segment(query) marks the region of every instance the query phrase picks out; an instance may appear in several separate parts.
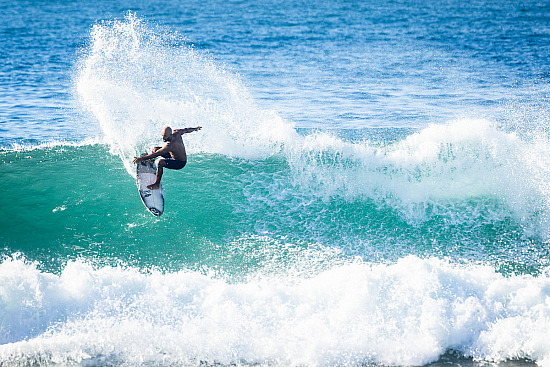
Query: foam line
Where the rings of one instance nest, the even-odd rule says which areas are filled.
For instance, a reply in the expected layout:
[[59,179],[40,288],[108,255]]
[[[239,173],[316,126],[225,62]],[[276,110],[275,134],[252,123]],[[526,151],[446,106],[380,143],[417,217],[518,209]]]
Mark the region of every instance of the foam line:
[[57,140],[52,140],[40,142],[15,142],[8,144],[4,146],[0,146],[0,152],[6,152],[4,153],[15,152],[21,152],[46,149],[66,146],[73,147],[77,147],[90,146],[102,144],[107,144],[102,137],[89,137],[79,141]]

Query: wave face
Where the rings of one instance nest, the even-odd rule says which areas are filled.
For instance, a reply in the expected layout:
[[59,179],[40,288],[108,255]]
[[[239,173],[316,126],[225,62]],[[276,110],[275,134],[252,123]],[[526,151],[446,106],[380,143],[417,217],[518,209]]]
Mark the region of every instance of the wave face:
[[[333,247],[349,257],[358,256],[375,261],[394,261],[406,255],[449,257],[456,260],[488,261],[499,268],[534,273],[548,265],[548,208],[546,179],[547,143],[521,140],[516,134],[504,132],[485,121],[473,120],[429,127],[395,142],[351,141],[324,133],[297,136],[268,158],[245,158],[209,153],[193,153],[185,170],[165,173],[166,211],[161,222],[149,217],[136,194],[135,181],[122,166],[120,156],[108,154],[112,148],[109,144],[40,146],[34,149],[13,149],[2,152],[3,181],[14,208],[4,220],[10,224],[0,235],[6,244],[27,254],[55,252],[54,258],[65,259],[73,245],[78,247],[77,254],[104,259],[115,259],[177,269],[180,264],[192,264],[198,259],[204,264],[226,267],[221,251],[245,261],[239,245],[227,245],[260,236],[302,247],[317,244]],[[40,243],[25,235],[30,227],[42,235]],[[25,195],[20,195],[17,184],[22,178],[29,184]],[[169,258],[156,257],[159,252],[170,254]],[[180,253],[176,250],[180,243],[186,248]]]
[[[226,365],[325,366],[348,365],[424,365],[449,358],[459,363],[517,361],[550,366],[550,229],[550,142],[547,134],[483,118],[461,118],[416,129],[388,128],[346,130],[298,128],[275,112],[260,107],[240,78],[189,45],[185,39],[130,14],[122,20],[98,23],[92,27],[89,43],[76,68],[75,84],[82,113],[102,130],[99,137],[83,141],[29,141],[3,145],[0,154],[0,179],[6,199],[0,212],[0,255],[0,364],[15,365]],[[189,155],[188,165],[181,171],[167,171],[163,177],[166,202],[164,216],[155,218],[142,207],[135,184],[133,157],[159,144],[163,126],[178,128],[201,125],[203,130],[184,136]]]
[[548,168],[546,162],[549,155],[547,139],[524,139],[484,119],[465,119],[428,127],[403,139],[382,142],[371,139],[344,139],[329,133],[300,133],[273,112],[260,109],[237,78],[224,70],[170,34],[154,28],[130,14],[125,21],[104,23],[93,26],[89,51],[82,61],[78,81],[78,90],[82,103],[100,123],[111,152],[119,156],[129,172],[134,174],[131,158],[157,144],[163,125],[203,126],[203,132],[186,136],[189,150],[198,155],[196,162],[205,166],[201,159],[229,160],[229,166],[248,165],[245,172],[232,178],[240,184],[247,200],[241,209],[273,213],[272,222],[293,216],[288,212],[301,206],[323,213],[320,206],[329,201],[348,203],[363,202],[376,209],[381,206],[397,211],[401,219],[414,226],[444,217],[447,228],[452,224],[476,226],[508,220],[518,223],[527,236],[548,238]]

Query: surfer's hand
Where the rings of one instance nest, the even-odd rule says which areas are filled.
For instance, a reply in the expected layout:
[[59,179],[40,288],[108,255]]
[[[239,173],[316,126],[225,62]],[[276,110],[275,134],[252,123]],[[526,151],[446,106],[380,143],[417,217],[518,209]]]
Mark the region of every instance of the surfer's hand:
[[141,157],[134,157],[133,163],[135,164],[141,161],[142,160]]

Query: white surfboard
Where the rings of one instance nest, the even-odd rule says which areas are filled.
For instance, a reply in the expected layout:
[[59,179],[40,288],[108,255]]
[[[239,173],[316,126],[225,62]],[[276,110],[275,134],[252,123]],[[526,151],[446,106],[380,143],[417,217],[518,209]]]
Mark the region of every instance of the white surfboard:
[[137,164],[137,185],[141,199],[149,211],[154,215],[158,217],[164,212],[164,201],[162,184],[157,190],[151,190],[146,187],[156,181],[156,164],[150,161],[142,161]]

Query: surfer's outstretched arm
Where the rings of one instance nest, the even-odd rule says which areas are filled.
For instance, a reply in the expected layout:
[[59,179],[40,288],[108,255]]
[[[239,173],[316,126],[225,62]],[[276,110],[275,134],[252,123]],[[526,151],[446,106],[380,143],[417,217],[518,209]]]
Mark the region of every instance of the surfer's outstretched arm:
[[200,126],[198,126],[194,128],[187,128],[174,130],[174,133],[184,134],[189,133],[200,130],[203,128]]

